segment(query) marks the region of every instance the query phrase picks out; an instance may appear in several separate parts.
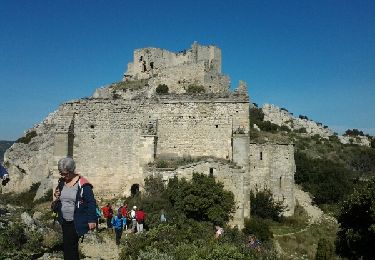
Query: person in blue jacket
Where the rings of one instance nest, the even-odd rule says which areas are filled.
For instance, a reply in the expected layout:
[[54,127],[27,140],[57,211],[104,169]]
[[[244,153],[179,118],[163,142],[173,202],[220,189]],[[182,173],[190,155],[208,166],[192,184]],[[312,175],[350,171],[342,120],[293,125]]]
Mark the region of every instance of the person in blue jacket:
[[123,218],[121,211],[117,213],[117,215],[112,218],[112,226],[115,232],[116,238],[116,244],[119,245],[120,243],[121,238],[124,226],[126,225],[126,218]]
[[7,171],[0,162],[0,180],[2,181],[2,185],[5,186],[9,181],[9,176]]
[[90,230],[95,229],[97,217],[96,214],[96,201],[93,192],[93,186],[83,177],[77,174],[75,161],[70,156],[59,160],[58,165],[58,169],[61,176],[54,193],[55,199],[52,206],[54,210],[58,213],[58,220],[62,227],[63,237],[64,260],[72,260],[79,259],[78,246],[79,237],[81,237]]

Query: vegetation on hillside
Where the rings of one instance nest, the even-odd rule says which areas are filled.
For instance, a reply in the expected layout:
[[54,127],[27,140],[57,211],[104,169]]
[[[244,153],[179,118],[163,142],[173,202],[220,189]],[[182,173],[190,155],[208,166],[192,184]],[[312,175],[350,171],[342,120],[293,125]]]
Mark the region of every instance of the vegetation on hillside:
[[366,182],[364,186],[357,189],[342,204],[338,217],[338,221],[340,225],[340,229],[337,235],[336,250],[340,255],[349,259],[375,259],[375,252],[374,248],[375,242],[375,178],[374,178]]
[[0,162],[4,161],[3,160],[4,155],[5,151],[13,145],[14,141],[0,141]]
[[[307,191],[313,196],[313,201],[328,213],[337,216],[342,229],[338,233],[335,252],[350,259],[371,259],[375,256],[368,253],[373,251],[369,243],[374,244],[374,233],[370,224],[375,222],[371,217],[374,202],[375,186],[371,180],[375,175],[375,138],[365,134],[357,129],[347,130],[345,135],[355,138],[359,136],[366,136],[370,138],[371,147],[340,143],[336,134],[328,138],[323,138],[318,135],[308,136],[303,129],[298,131],[289,131],[271,123],[263,121],[264,117],[262,110],[254,106],[250,111],[250,130],[251,140],[260,143],[266,142],[277,143],[295,143],[295,158],[296,168],[295,181],[302,186],[303,190]],[[334,223],[323,221],[322,225],[316,224],[312,225],[299,235],[276,237],[279,243],[283,249],[292,250],[309,258],[324,259],[332,259],[334,254],[337,227]],[[282,233],[282,225],[272,224],[271,229],[275,234]],[[260,131],[254,128],[254,123],[258,126]],[[304,243],[304,248],[299,247],[300,243]],[[299,117],[306,119],[305,116]],[[288,231],[290,226],[286,227]]]

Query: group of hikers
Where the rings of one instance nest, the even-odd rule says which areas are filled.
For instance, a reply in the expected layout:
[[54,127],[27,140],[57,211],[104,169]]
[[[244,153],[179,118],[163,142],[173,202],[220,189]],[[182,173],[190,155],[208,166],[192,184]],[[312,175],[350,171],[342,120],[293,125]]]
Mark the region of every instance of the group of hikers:
[[[109,202],[102,209],[98,206],[92,190],[93,186],[89,183],[87,179],[77,173],[75,162],[72,158],[67,157],[59,160],[58,165],[58,170],[61,176],[57,186],[54,190],[54,199],[51,205],[51,209],[62,228],[64,257],[65,260],[72,260],[79,259],[78,244],[79,237],[81,238],[90,230],[98,229],[99,224],[105,219],[107,228],[115,230],[116,240],[116,245],[120,244],[121,237],[124,230],[128,233],[142,233],[144,230],[144,226],[146,215],[142,208],[138,208],[134,205],[129,211],[126,201],[115,212]],[[249,237],[247,246],[258,251],[261,249],[261,243],[253,235]],[[0,178],[5,186],[9,180],[9,176],[5,168],[0,163]],[[218,239],[223,235],[224,229],[219,226],[215,226],[215,238]],[[159,217],[161,222],[167,222],[167,220],[163,209]]]
[[137,208],[137,206],[133,206],[131,210],[128,209],[128,205],[125,201],[122,206],[119,207],[115,213],[110,203],[107,203],[103,208],[99,209],[98,205],[96,209],[97,215],[97,228],[102,216],[106,220],[107,228],[110,229],[114,229],[116,236],[116,244],[119,244],[124,229],[126,231],[129,229],[131,233],[142,233],[144,229],[144,223],[146,215],[142,208]]

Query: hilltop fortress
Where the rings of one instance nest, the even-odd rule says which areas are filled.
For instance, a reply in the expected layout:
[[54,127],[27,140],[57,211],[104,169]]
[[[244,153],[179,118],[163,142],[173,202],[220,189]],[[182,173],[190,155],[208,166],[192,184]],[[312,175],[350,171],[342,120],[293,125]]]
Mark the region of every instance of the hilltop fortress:
[[[121,82],[116,83],[97,89],[91,98],[75,100],[64,103],[41,123],[26,132],[24,143],[16,143],[5,153],[5,162],[13,179],[3,191],[22,191],[28,189],[32,183],[42,182],[36,197],[42,196],[48,189],[54,186],[58,177],[57,162],[60,158],[69,155],[76,159],[78,172],[87,177],[94,186],[94,191],[98,199],[128,196],[133,192],[143,189],[144,179],[148,176],[160,175],[166,181],[174,176],[191,178],[193,172],[209,174],[224,183],[224,187],[235,194],[236,210],[233,216],[232,224],[242,227],[244,218],[250,216],[250,190],[257,190],[268,187],[279,201],[283,199],[288,208],[284,215],[293,215],[295,205],[294,188],[294,148],[292,144],[252,144],[249,132],[249,108],[250,104],[246,83],[240,82],[235,91],[230,91],[230,79],[221,73],[221,50],[214,46],[203,46],[193,43],[191,49],[177,53],[157,48],[147,48],[134,50],[134,60],[129,64]],[[159,168],[154,165],[157,160],[184,159],[190,158],[196,160],[176,168]],[[157,87],[164,84],[168,87],[168,93],[158,93]],[[192,85],[201,93],[191,93]]]

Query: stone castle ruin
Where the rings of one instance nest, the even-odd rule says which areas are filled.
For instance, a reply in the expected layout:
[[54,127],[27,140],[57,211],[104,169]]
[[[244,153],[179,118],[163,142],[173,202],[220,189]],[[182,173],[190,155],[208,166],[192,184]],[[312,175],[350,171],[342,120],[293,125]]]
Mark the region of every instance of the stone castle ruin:
[[[20,191],[28,189],[32,183],[42,181],[37,196],[42,196],[44,192],[54,186],[58,178],[57,161],[62,157],[69,155],[75,159],[79,173],[87,177],[94,186],[94,191],[98,199],[110,198],[130,195],[132,191],[143,189],[144,178],[159,175],[166,181],[174,176],[191,178],[193,172],[209,174],[224,183],[224,187],[235,194],[236,211],[233,215],[232,225],[243,226],[243,219],[250,216],[250,190],[271,189],[276,199],[283,200],[288,207],[285,215],[293,214],[295,204],[294,191],[294,148],[292,144],[253,144],[249,135],[249,109],[250,103],[245,82],[241,82],[235,90],[231,92],[229,78],[221,73],[221,50],[214,46],[203,46],[193,43],[192,48],[178,53],[156,48],[139,49],[134,51],[134,60],[129,64],[122,81],[97,89],[91,98],[70,101],[61,105],[58,110],[50,114],[43,122],[28,130],[26,136],[34,136],[26,143],[16,143],[5,153],[5,162],[13,178],[5,191]],[[155,161],[162,159],[182,159],[192,157],[196,160],[176,168],[155,168]],[[167,85],[169,90],[167,94],[156,93],[157,87],[162,84]],[[189,93],[189,88],[193,85],[204,89],[204,93]]]

